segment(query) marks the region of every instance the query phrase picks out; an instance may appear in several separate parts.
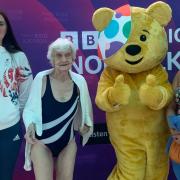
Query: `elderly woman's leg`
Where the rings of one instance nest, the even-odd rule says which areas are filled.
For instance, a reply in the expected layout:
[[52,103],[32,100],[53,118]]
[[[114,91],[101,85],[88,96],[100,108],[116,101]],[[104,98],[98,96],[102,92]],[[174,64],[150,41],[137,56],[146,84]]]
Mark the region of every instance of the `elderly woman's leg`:
[[74,139],[69,142],[69,143],[60,153],[57,159],[56,164],[56,180],[73,180],[73,176],[75,160],[76,158],[77,146],[75,140],[76,139]]
[[31,157],[33,164],[34,171],[36,179],[37,180],[53,180],[53,158],[51,153],[49,149],[44,145],[40,143],[37,143],[32,146],[31,155]]

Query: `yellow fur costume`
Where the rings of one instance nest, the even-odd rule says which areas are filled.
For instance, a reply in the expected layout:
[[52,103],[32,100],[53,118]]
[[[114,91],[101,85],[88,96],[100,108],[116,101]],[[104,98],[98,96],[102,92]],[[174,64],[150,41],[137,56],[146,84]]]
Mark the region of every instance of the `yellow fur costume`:
[[[116,153],[117,163],[107,180],[163,180],[167,179],[168,171],[168,158],[165,153],[165,149],[169,132],[165,116],[165,109],[172,97],[173,92],[170,84],[168,81],[168,76],[166,71],[161,64],[166,54],[168,47],[166,34],[164,28],[171,19],[171,9],[166,3],[160,2],[156,2],[145,9],[137,7],[131,7],[132,25],[132,31],[125,45],[104,61],[107,65],[102,74],[98,86],[96,98],[96,103],[99,108],[106,112],[106,116],[108,129],[110,135],[110,139]],[[101,32],[108,24],[111,20],[113,15],[114,10],[107,8],[101,8],[96,10],[93,16],[93,24],[96,29]]]

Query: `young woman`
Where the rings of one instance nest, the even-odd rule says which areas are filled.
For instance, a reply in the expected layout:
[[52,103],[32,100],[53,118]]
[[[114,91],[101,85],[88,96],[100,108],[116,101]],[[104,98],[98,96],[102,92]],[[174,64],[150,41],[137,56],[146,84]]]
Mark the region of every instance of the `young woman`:
[[11,26],[7,17],[3,12],[0,12],[0,180],[12,180],[13,172],[18,155],[22,139],[22,134],[20,126],[20,116],[25,104],[28,97],[29,91],[32,81],[32,75],[30,67],[27,59],[25,55],[17,43],[14,36],[12,31]]
[[[79,130],[83,137],[83,144],[86,143],[93,130],[92,115],[92,107],[86,81],[81,75],[75,73],[70,70],[75,59],[76,55],[76,51],[72,42],[66,39],[59,38],[49,46],[47,57],[52,65],[52,69],[38,73],[34,80],[28,101],[24,110],[23,117],[27,131],[25,136],[27,143],[25,157],[26,157],[25,168],[27,170],[31,170],[30,163],[32,159],[36,180],[53,180],[53,170],[55,167],[56,173],[56,180],[72,180],[75,160],[77,148],[75,140],[75,131]],[[53,162],[53,157],[55,157],[56,163]]]
[[173,87],[175,95],[173,100],[169,106],[167,110],[167,118],[170,129],[172,136],[169,141],[168,146],[170,158],[172,160],[172,164],[174,172],[178,180],[180,180],[180,71],[178,71],[175,76],[173,82]]

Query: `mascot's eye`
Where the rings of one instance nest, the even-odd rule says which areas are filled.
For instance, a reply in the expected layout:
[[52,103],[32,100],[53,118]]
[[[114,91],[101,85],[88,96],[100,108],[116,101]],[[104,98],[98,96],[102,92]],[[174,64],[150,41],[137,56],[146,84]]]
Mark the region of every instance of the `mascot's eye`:
[[140,38],[141,41],[146,41],[147,37],[146,39],[146,35],[141,35]]

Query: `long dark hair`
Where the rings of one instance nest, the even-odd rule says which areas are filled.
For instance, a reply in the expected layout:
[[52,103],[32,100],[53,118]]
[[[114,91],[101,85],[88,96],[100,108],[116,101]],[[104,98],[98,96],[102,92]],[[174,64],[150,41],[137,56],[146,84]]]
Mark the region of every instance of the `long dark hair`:
[[7,31],[5,36],[4,37],[2,41],[2,46],[6,48],[6,50],[10,53],[15,53],[19,51],[23,51],[22,50],[18,44],[13,33],[10,22],[8,18],[4,12],[0,11],[0,14],[4,19],[6,23],[7,27]]

